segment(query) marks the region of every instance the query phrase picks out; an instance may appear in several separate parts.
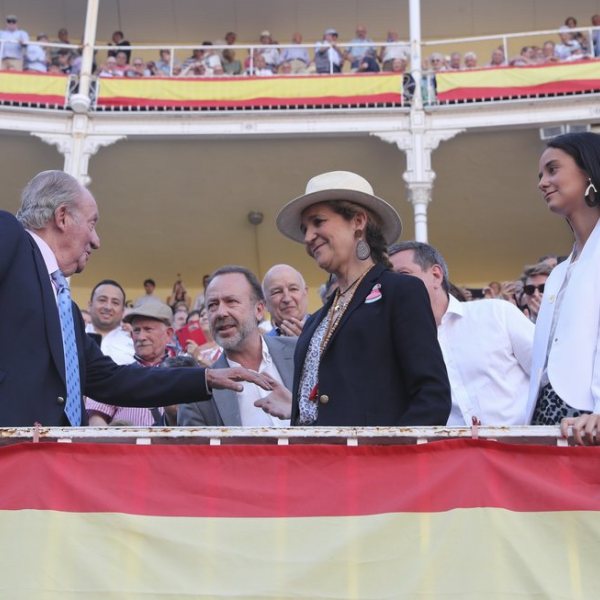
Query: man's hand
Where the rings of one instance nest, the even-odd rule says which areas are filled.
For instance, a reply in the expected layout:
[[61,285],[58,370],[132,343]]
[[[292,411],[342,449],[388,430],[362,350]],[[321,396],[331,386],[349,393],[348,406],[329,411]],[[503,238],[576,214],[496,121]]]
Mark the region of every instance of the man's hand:
[[600,443],[599,435],[600,427],[600,414],[586,414],[578,417],[571,417],[563,418],[560,425],[562,435],[566,438],[568,437],[568,428],[571,427],[574,440],[577,445],[595,445]]
[[286,336],[297,337],[301,334],[303,328],[304,322],[294,317],[290,317],[289,319],[284,319],[280,325],[280,329],[282,333]]
[[254,402],[254,406],[260,408],[268,414],[281,419],[291,419],[292,396],[291,392],[283,385],[267,375],[264,375],[272,387],[272,392],[267,396]]
[[243,385],[238,382],[246,381],[257,385],[266,390],[270,391],[273,389],[268,377],[253,371],[240,367],[235,368],[221,369],[205,369],[206,382],[209,389],[228,389],[239,392],[243,391]]

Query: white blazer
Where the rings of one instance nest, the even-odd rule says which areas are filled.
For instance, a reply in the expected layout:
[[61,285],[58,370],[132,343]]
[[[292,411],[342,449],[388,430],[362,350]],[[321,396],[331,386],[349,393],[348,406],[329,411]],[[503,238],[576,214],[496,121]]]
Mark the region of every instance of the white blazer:
[[[574,265],[563,297],[553,342],[548,359],[548,378],[557,395],[573,408],[600,412],[600,224],[599,220],[586,243],[579,258]],[[535,329],[528,407],[530,421],[534,412],[547,350],[556,299],[565,278],[573,254],[568,259],[555,268],[546,282],[542,302]]]

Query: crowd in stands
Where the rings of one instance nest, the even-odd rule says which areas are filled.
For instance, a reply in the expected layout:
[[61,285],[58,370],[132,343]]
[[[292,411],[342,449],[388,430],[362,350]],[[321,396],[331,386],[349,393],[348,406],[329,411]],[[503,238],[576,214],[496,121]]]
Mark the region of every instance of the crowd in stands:
[[[227,32],[223,40],[205,41],[186,58],[171,56],[171,49],[161,49],[156,60],[146,60],[139,56],[122,31],[115,31],[112,35],[106,59],[95,65],[95,73],[101,77],[143,77],[160,76],[201,77],[247,75],[259,76],[349,72],[370,73],[383,71],[405,72],[410,58],[409,44],[401,41],[397,31],[389,31],[385,43],[376,43],[370,38],[365,25],[357,25],[354,39],[340,44],[338,30],[328,27],[312,52],[303,44],[303,35],[298,32],[293,34],[289,43],[276,41],[269,30],[263,30],[256,41],[257,47],[246,51],[246,56],[240,56],[236,32]],[[593,29],[591,38],[579,30],[575,17],[568,17],[560,28],[557,40],[548,39],[540,46],[524,46],[517,56],[507,57],[502,46],[495,48],[487,61],[480,61],[475,52],[443,54],[435,52],[423,58],[423,70],[432,72],[506,66],[525,66],[577,60],[593,56],[600,57],[600,29]],[[0,32],[2,70],[23,70],[77,75],[81,68],[81,53],[73,45],[65,28],[60,29],[54,43],[64,46],[47,46],[50,37],[43,33],[38,34],[35,42],[30,41],[28,33],[19,27],[17,16],[8,15],[5,28]],[[600,15],[596,14],[591,17],[591,28],[600,27]]]

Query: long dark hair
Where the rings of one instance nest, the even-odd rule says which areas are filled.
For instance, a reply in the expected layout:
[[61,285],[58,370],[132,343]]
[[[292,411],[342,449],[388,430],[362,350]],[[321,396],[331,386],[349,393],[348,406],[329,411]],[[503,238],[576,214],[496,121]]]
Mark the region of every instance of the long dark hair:
[[387,246],[382,231],[381,219],[372,211],[365,207],[350,201],[344,200],[331,200],[323,203],[330,207],[333,211],[341,216],[347,221],[351,221],[359,212],[364,211],[367,217],[367,224],[365,230],[365,240],[370,247],[371,251],[371,256],[375,263],[381,264],[387,268],[392,268],[387,252]]
[[586,202],[591,206],[600,206],[600,135],[589,132],[582,132],[580,133],[570,133],[558,136],[554,138],[547,143],[547,147],[559,149],[571,156],[577,165],[587,176],[598,192],[588,200],[586,197]]

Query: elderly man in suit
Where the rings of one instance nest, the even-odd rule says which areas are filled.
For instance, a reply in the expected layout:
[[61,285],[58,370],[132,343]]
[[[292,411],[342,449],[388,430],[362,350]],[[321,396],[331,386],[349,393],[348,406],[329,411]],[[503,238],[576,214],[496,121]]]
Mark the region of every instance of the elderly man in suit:
[[119,366],[103,354],[95,342],[85,334],[84,324],[77,306],[72,303],[67,278],[84,269],[92,252],[101,245],[96,229],[99,213],[93,195],[73,177],[60,171],[45,171],[35,176],[25,187],[17,217],[0,210],[0,309],[11,318],[3,319],[0,332],[0,426],[31,426],[38,422],[46,426],[84,425],[87,421],[82,394],[113,405],[149,407],[208,399],[212,389],[226,387],[236,390],[243,388],[238,381],[247,380],[270,387],[263,377],[240,368],[231,370],[157,369],[139,369],[132,365]]
[[262,337],[257,324],[263,319],[265,305],[260,284],[254,274],[242,267],[228,266],[214,272],[206,289],[206,305],[211,333],[224,352],[213,366],[215,370],[237,367],[241,367],[258,372],[267,378],[273,389],[270,393],[253,384],[244,384],[244,391],[214,390],[211,402],[197,402],[187,405],[181,405],[178,410],[178,425],[231,426],[289,426],[289,418],[280,420],[276,407],[281,406],[288,412],[291,405],[291,389],[293,381],[293,355],[297,338],[287,337]]

